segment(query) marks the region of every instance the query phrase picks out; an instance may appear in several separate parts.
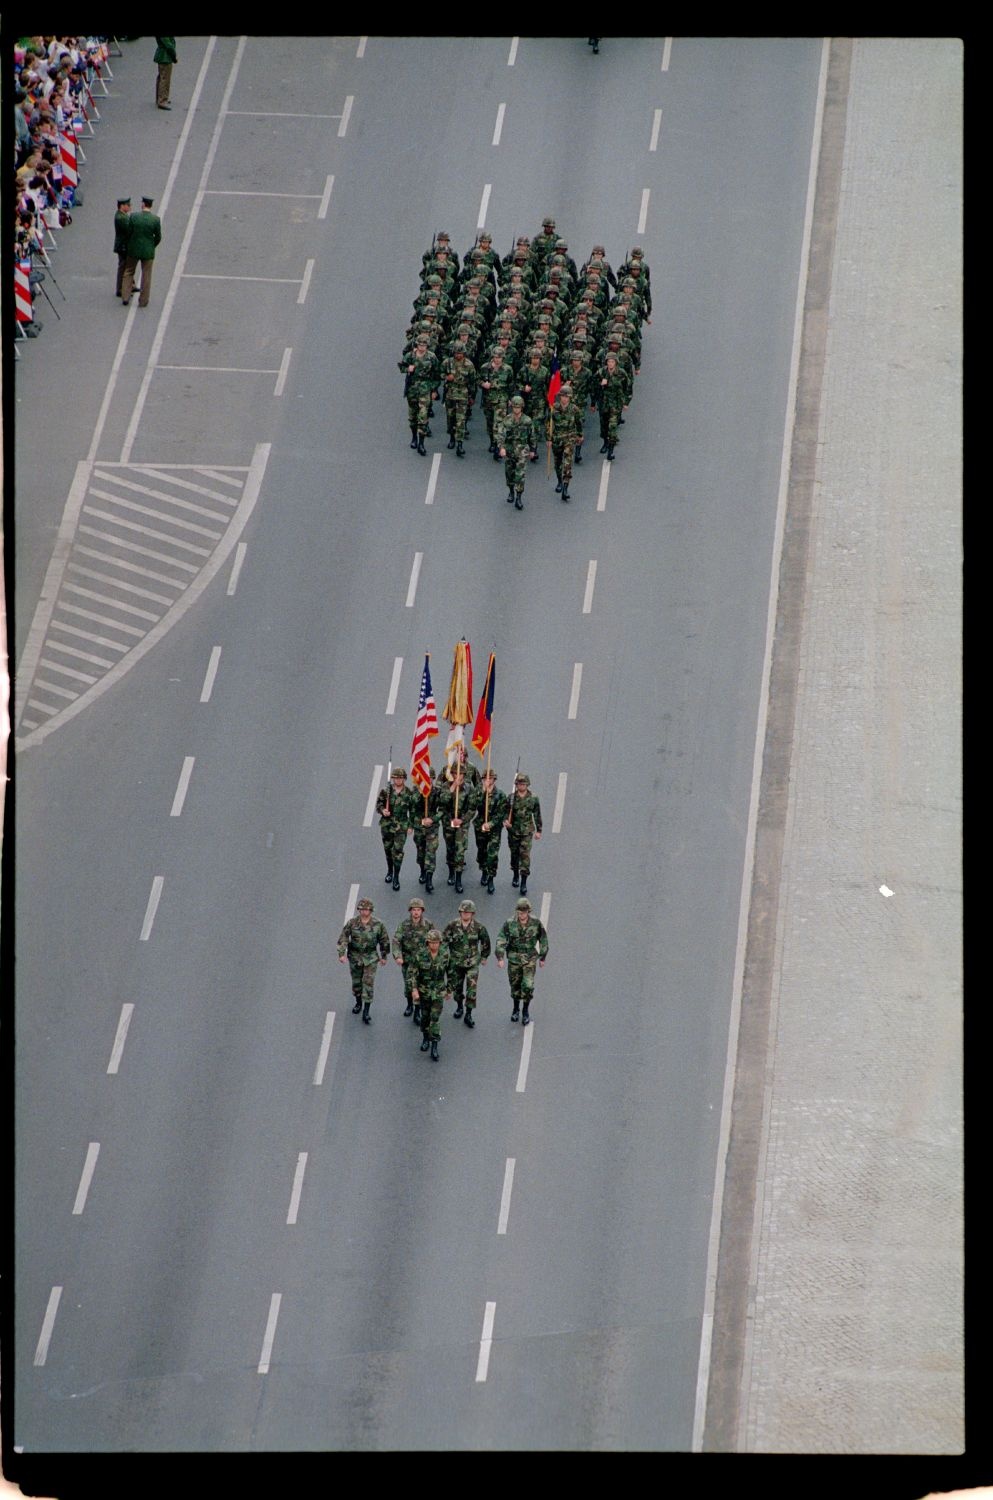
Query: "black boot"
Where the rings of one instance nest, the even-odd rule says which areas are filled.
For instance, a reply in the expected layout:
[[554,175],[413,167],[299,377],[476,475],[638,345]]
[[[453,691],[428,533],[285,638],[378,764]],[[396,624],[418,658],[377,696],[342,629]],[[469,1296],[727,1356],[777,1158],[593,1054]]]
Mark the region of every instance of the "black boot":
[[492,874],[487,880],[487,891],[490,895],[494,893],[494,882]]
[[524,1004],[523,1011],[522,1024],[525,1025],[530,1024],[531,1019],[529,1013],[529,1001],[525,1001]]
[[615,454],[614,452],[615,446],[612,442],[607,449],[607,459],[613,461]]
[[514,1007],[511,1018],[512,1022],[518,1022],[520,1018],[519,1002],[515,999],[513,1003]]
[[583,460],[582,455],[581,449],[577,448],[574,453],[574,460],[577,464],[581,464]]
[[386,875],[384,883],[390,883],[393,878],[394,871],[392,862],[388,862]]
[[493,451],[493,461],[499,463],[501,461],[498,449],[495,445]]
[[362,1002],[360,997],[356,997],[355,1004],[353,1005],[352,1012],[353,1015],[358,1014],[362,1009]]
[[522,872],[520,879],[520,894],[523,896],[527,894],[527,875]]
[[424,443],[424,435],[419,433],[417,449],[418,453],[422,456],[426,456],[426,449]]
[[569,501],[570,497],[568,489],[568,484],[566,481],[561,488],[561,497],[563,501]]
[[555,493],[561,493],[563,489],[563,484],[560,478],[555,488]]
[[605,440],[599,450],[601,454],[606,454],[608,446],[607,442]]
[[362,1013],[362,1019],[364,1024],[371,1024],[370,1009],[370,1003],[366,1002],[363,1006]]
[[464,446],[461,440],[458,440],[456,447],[456,456],[460,458],[465,456]]
[[448,444],[447,445],[448,450],[453,450],[456,446],[456,441],[453,435],[450,435]]
[[480,885],[486,885],[487,881],[487,876],[484,870],[481,874]]
[[394,891],[398,891],[400,888],[400,879],[399,879],[401,865],[398,863],[393,866],[393,876],[392,887]]
[[430,1047],[432,1060],[436,1061],[439,1060],[439,1045],[437,1039],[431,1039]]
[[507,501],[509,503],[513,503],[515,498],[513,488],[510,488],[508,492]]
[[410,449],[417,449],[418,445],[418,437],[416,429],[412,429],[412,436],[410,444]]
[[425,889],[426,893],[431,894],[434,888],[433,885],[432,873],[428,872],[425,877]]
[[423,862],[418,862],[420,871],[419,880],[419,884],[425,884],[426,878]]
[[512,866],[513,875],[512,884],[515,889],[519,886],[520,879],[518,870],[516,866]]
[[516,493],[516,497],[514,502],[516,510],[523,510],[523,501],[522,499],[523,491],[519,489]]
[[457,870],[455,880],[455,892],[459,894],[463,894],[463,885],[461,877],[461,870]]
[[419,1049],[423,1052],[426,1052],[431,1044],[429,1036],[427,1032],[423,1032],[423,1039]]
[[408,1000],[406,1007],[403,1013],[404,1017],[408,1017],[412,1015],[414,1009],[412,1000]]
[[454,867],[450,862],[448,865],[448,877],[447,884],[450,886],[454,885],[455,881],[455,876]]
[[463,1017],[464,1009],[461,999],[458,999],[454,1013],[454,1018],[459,1019]]
[[413,1015],[413,1024],[420,1026],[421,1022],[421,1008],[419,1004],[414,1006]]
[[470,1028],[474,1028],[475,1022],[473,1018],[472,1009],[467,1006],[465,1011],[464,1020],[465,1025]]

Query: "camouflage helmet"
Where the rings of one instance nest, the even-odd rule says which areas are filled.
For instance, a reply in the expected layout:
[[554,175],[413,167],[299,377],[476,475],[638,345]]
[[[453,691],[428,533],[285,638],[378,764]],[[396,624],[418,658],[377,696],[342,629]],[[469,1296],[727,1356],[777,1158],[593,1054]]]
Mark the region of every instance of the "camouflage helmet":
[[555,219],[551,217],[545,217],[542,222],[544,228],[555,228]]
[[374,910],[374,903],[367,897],[363,897],[357,901],[357,910],[361,910],[366,909],[370,911]]
[[425,908],[425,903],[423,899],[417,896],[412,898],[408,904],[408,910],[413,910],[417,907],[423,911]]
[[524,404],[523,396],[515,395],[512,398],[510,403],[513,408],[522,408]]
[[605,256],[606,253],[604,245],[597,244],[593,246],[592,253],[593,256]]
[[556,251],[566,251],[568,247],[566,240],[562,238],[558,238],[555,243],[554,247]]
[[572,386],[567,381],[561,385],[558,393],[560,397],[571,397],[572,393]]
[[466,912],[475,913],[476,909],[475,903],[470,899],[466,899],[459,903],[458,912]]
[[631,248],[630,255],[631,258],[640,259],[644,258],[644,250],[639,246]]
[[518,772],[515,776],[515,784],[522,783],[529,786],[530,784],[530,778],[527,774]]
[[503,350],[497,347],[493,352],[490,357],[495,360],[498,359],[503,360]]
[[390,775],[391,779],[395,779],[399,778],[406,781],[407,775],[406,769],[401,766],[394,766],[391,771]]
[[466,348],[464,343],[461,340],[456,342],[453,348],[453,358],[464,358],[466,354]]
[[518,911],[531,911],[532,907],[530,900],[526,897],[519,897],[515,904],[515,909]]
[[480,235],[479,240],[479,244],[488,243],[492,243],[492,235],[489,231],[483,230]]
[[436,242],[445,241],[450,241],[450,234],[446,231],[438,231],[435,236]]
[[439,929],[435,928],[432,928],[428,931],[426,939],[428,943],[436,941],[440,943],[442,939],[442,935]]
[[426,278],[426,286],[440,287],[442,284],[442,277],[436,272],[431,272]]

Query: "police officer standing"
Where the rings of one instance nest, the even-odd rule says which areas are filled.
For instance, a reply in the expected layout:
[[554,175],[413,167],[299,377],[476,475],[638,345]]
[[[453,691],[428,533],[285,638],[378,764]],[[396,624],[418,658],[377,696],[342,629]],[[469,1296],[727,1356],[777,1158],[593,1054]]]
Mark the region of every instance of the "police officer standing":
[[498,966],[503,969],[506,960],[513,1005],[511,1020],[515,1022],[521,1019],[520,1009],[523,1004],[523,1025],[530,1024],[529,1009],[533,996],[536,966],[544,966],[548,952],[547,932],[540,920],[531,915],[531,902],[524,896],[516,901],[514,916],[504,923],[497,938],[495,950]]
[[450,977],[456,1005],[454,1019],[464,1018],[464,1024],[471,1029],[475,1024],[473,1013],[476,1005],[479,968],[490,957],[491,945],[487,929],[476,918],[474,901],[467,899],[459,904],[459,916],[445,927],[442,936],[450,954]]
[[364,1024],[371,1024],[370,1012],[377,959],[380,966],[385,965],[390,952],[389,936],[385,924],[371,916],[375,907],[369,898],[362,898],[357,903],[357,915],[345,922],[337,943],[339,962],[349,962],[354,1000],[352,1014],[361,1012]]

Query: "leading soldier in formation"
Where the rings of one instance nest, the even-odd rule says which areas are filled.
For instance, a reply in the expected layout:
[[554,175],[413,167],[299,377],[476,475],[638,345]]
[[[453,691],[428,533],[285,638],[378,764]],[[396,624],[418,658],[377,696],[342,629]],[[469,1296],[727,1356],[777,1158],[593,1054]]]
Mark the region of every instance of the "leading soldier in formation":
[[425,904],[422,898],[414,896],[408,904],[408,917],[400,922],[394,934],[392,952],[395,960],[402,969],[406,1007],[403,1013],[405,1017],[413,1016],[413,1024],[419,1024],[419,1009],[415,1008],[412,990],[412,967],[416,958],[420,956],[425,946],[430,926],[425,917]]
[[527,890],[527,878],[530,873],[532,840],[542,838],[542,818],[539,799],[530,790],[530,779],[527,774],[518,772],[515,778],[514,790],[504,825],[508,831],[508,841],[513,878],[512,885],[520,888],[521,895],[525,895]]
[[536,966],[543,967],[548,955],[548,943],[547,932],[539,919],[532,916],[531,901],[524,896],[516,901],[514,916],[504,923],[497,938],[495,949],[498,966],[502,968],[507,964],[513,1008],[511,1019],[514,1023],[521,1019],[521,1006],[523,1006],[523,1025],[529,1024],[531,1019],[529,1011],[533,997]]
[[573,457],[577,443],[581,438],[583,430],[582,408],[572,402],[572,387],[563,383],[556,398],[550,417],[550,432],[557,482],[556,489],[564,502],[570,499],[568,488],[572,475]]
[[377,797],[376,811],[380,818],[380,831],[387,862],[386,883],[392,883],[393,890],[400,890],[400,874],[407,835],[416,814],[417,793],[406,787],[406,769],[396,766],[391,773],[389,785],[381,789]]
[[475,1024],[473,1013],[476,1007],[479,968],[486,963],[491,951],[490,937],[486,928],[476,918],[476,908],[473,901],[466,899],[459,904],[459,916],[445,927],[442,936],[450,954],[450,980],[456,1004],[454,1019],[464,1018],[464,1024],[471,1029]]
[[534,433],[534,424],[524,411],[524,398],[516,394],[511,401],[509,410],[501,422],[498,437],[499,456],[505,461],[505,475],[508,486],[507,501],[514,503],[516,509],[523,510],[523,497],[527,463],[537,455]]
[[432,927],[428,932],[424,951],[412,959],[411,991],[414,1002],[420,1012],[422,1036],[421,1051],[426,1051],[430,1045],[432,1061],[439,1060],[440,1022],[444,1001],[452,997],[451,961],[448,947],[443,944],[441,931]]
[[469,784],[461,768],[456,765],[450,783],[440,789],[438,799],[438,812],[445,841],[448,867],[448,885],[454,885],[456,892],[461,894],[463,890],[462,873],[464,869],[470,828],[475,818],[478,806],[478,794],[475,788]]
[[357,915],[346,921],[338,938],[337,949],[339,961],[349,963],[354,1001],[352,1014],[362,1013],[363,1022],[369,1025],[376,966],[384,966],[390,953],[389,936],[385,925],[373,916],[374,904],[368,897],[357,901]]

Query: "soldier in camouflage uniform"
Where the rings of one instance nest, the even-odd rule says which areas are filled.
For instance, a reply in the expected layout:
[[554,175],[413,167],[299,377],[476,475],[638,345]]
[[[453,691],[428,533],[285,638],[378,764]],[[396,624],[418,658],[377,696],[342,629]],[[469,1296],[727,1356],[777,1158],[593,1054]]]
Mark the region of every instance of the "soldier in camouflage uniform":
[[473,1014],[476,1005],[479,969],[489,957],[491,950],[490,938],[486,928],[477,920],[475,904],[470,900],[463,900],[459,906],[459,916],[445,927],[442,935],[450,953],[450,980],[456,1004],[454,1019],[464,1018],[465,1025],[471,1028],[475,1025]]
[[[589,369],[577,353],[570,357],[567,368],[563,371],[564,381],[570,385],[572,392],[572,400],[583,418],[585,410],[589,400],[591,388],[591,378]],[[579,434],[575,443],[574,460],[577,465],[582,463],[582,447],[584,439],[583,427],[581,420]]]
[[514,791],[504,825],[508,830],[508,841],[513,875],[512,886],[520,886],[521,895],[526,893],[528,876],[530,872],[532,838],[540,839],[542,835],[542,819],[539,799],[530,790],[530,777],[523,773],[518,773],[515,778]]
[[398,925],[393,938],[392,950],[395,961],[402,968],[406,1007],[403,1013],[406,1018],[412,1016],[414,1025],[420,1023],[419,1007],[415,1009],[412,991],[412,963],[424,950],[430,925],[425,918],[425,905],[421,897],[413,897],[408,905],[409,916]]
[[[478,805],[478,793],[468,782],[461,769],[456,769],[449,784],[441,788],[438,799],[438,810],[445,841],[449,875],[447,884],[454,885],[457,893],[463,893],[462,872],[464,868],[470,828],[476,816]],[[456,817],[456,795],[458,799],[458,811]]]
[[557,237],[554,218],[546,217],[542,222],[542,232],[534,237],[531,244],[531,260],[539,278],[543,275],[548,257],[553,253]]
[[437,361],[425,343],[418,345],[406,371],[405,392],[408,403],[408,417],[412,434],[411,445],[423,456],[427,456],[423,438],[426,434],[430,403],[437,397],[438,373]]
[[576,442],[582,438],[583,426],[582,407],[573,403],[571,386],[563,383],[555,400],[551,415],[551,441],[557,479],[556,492],[560,492],[563,501],[569,501],[568,485],[572,475],[573,454]]
[[384,924],[372,916],[374,908],[371,900],[362,897],[357,903],[357,915],[346,921],[338,938],[337,949],[339,962],[349,962],[354,1000],[353,1015],[361,1011],[364,1024],[371,1024],[370,1011],[377,960],[380,966],[385,965],[390,952],[389,935]]
[[[433,893],[433,874],[436,867],[441,828],[438,807],[440,788],[434,781],[425,803],[424,795],[418,792],[418,802],[413,824],[414,841],[420,873],[419,883],[423,883],[428,894]],[[431,775],[430,764],[427,769]]]
[[424,951],[412,958],[411,993],[415,1004],[420,1010],[422,1035],[421,1052],[431,1048],[432,1060],[438,1060],[438,1046],[440,1038],[440,1019],[445,998],[451,998],[450,955],[438,928],[431,928],[428,932]]
[[523,1003],[523,1025],[530,1024],[529,1009],[533,996],[536,966],[544,966],[548,952],[547,933],[541,921],[531,915],[531,903],[525,896],[516,901],[515,915],[504,923],[496,940],[495,951],[498,965],[501,969],[507,961],[513,1008],[511,1020],[515,1022],[521,1019],[520,1008]]
[[549,377],[549,369],[538,350],[532,350],[528,362],[521,371],[518,380],[519,391],[524,397],[525,411],[535,425],[536,432],[539,422],[544,414]]
[[376,811],[380,818],[380,830],[387,861],[386,883],[392,882],[393,890],[400,890],[399,876],[403,860],[406,837],[416,815],[416,792],[406,787],[406,770],[401,767],[394,767],[391,774],[390,785],[381,789],[377,797]]
[[505,360],[502,352],[498,349],[484,361],[481,371],[482,404],[490,441],[489,450],[493,455],[495,461],[499,462],[498,448],[495,437],[495,419],[505,408],[514,386],[514,374],[510,362]]
[[497,773],[491,769],[485,773],[482,782],[482,799],[474,826],[477,852],[477,863],[481,872],[481,884],[487,887],[488,893],[493,894],[504,820],[507,815],[509,804],[508,794],[496,787]]
[[599,382],[600,391],[599,397],[601,433],[604,440],[600,452],[605,454],[609,460],[613,460],[615,447],[618,440],[618,421],[626,404],[627,381],[615,354],[608,354],[605,362],[603,375]]
[[523,492],[525,483],[526,463],[537,454],[533,421],[525,414],[523,397],[515,395],[511,400],[508,412],[501,422],[498,440],[499,456],[505,460],[505,475],[508,485],[508,502],[513,502],[516,509],[523,510]]
[[464,457],[464,444],[470,389],[474,395],[475,367],[467,357],[464,347],[456,345],[451,355],[445,359],[442,366],[444,381],[446,409],[448,413],[450,438],[448,448],[456,447],[456,457]]

